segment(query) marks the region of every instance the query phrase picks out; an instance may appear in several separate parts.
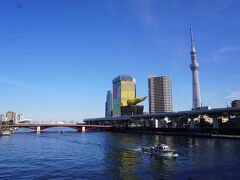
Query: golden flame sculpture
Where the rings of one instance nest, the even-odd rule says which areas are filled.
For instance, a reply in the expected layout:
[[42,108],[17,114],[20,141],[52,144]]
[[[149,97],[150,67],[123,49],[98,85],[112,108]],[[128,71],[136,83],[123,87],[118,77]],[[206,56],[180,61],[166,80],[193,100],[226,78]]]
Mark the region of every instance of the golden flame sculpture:
[[135,105],[143,101],[148,97],[146,96],[147,97],[137,98],[128,99],[127,102],[128,105]]

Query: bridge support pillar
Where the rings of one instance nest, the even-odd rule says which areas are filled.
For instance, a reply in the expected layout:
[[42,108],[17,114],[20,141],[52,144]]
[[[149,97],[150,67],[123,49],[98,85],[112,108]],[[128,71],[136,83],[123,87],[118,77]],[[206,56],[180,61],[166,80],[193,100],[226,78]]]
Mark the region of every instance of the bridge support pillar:
[[177,126],[177,124],[175,120],[171,120],[172,122],[172,128],[176,128]]
[[85,126],[82,126],[82,132],[85,132],[86,131]]
[[192,129],[195,128],[195,124],[194,119],[191,119],[189,123],[189,127]]
[[213,119],[213,128],[215,129],[219,128],[219,123],[217,118],[215,116]]
[[148,127],[150,127],[154,128],[155,126],[155,121],[151,120],[153,119],[148,119]]
[[149,120],[148,119],[144,120],[145,124],[144,122],[145,126],[145,127],[149,127],[150,125]]
[[154,119],[155,123],[154,121],[155,128],[159,128],[159,120],[158,119]]
[[40,133],[41,131],[41,127],[39,126],[37,126],[36,133]]

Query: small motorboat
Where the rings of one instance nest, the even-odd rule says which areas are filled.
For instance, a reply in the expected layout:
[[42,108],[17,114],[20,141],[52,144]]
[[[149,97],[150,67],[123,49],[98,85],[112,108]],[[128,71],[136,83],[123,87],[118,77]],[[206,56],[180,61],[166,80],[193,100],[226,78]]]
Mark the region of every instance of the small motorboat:
[[170,147],[164,144],[160,144],[150,147],[142,147],[142,150],[143,152],[155,155],[166,157],[178,157],[178,155],[175,150],[170,149]]
[[3,130],[1,131],[0,132],[0,136],[10,136],[12,134],[11,131],[12,130]]

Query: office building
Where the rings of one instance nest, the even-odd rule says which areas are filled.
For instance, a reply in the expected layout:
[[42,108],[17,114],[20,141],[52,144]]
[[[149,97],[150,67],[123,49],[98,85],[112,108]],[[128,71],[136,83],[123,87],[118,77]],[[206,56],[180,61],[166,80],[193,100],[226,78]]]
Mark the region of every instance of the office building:
[[17,117],[17,123],[24,121],[24,114],[18,114]]
[[105,117],[112,117],[112,105],[113,101],[112,103],[113,99],[112,101],[113,96],[112,98],[112,93],[109,89],[109,91],[107,91],[106,101],[105,106]]
[[12,111],[8,111],[6,114],[6,121],[10,124],[15,124],[16,120],[16,113]]
[[114,117],[121,116],[121,107],[123,106],[127,106],[127,100],[132,98],[136,98],[136,81],[132,76],[128,75],[119,75],[112,81],[113,85],[113,115]]
[[148,78],[148,85],[149,103],[149,113],[172,112],[172,82],[170,77],[168,76],[153,76]]
[[1,114],[0,117],[0,124],[2,124],[6,122],[6,115],[5,114]]

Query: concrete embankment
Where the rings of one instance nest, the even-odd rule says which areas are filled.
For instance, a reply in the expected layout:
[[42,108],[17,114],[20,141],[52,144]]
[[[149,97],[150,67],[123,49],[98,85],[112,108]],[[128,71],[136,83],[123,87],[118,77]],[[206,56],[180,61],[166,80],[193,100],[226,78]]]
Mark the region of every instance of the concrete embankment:
[[231,138],[240,139],[240,129],[214,129],[210,128],[204,129],[200,129],[194,128],[196,129],[178,128],[159,128],[139,127],[114,127],[110,130],[113,132],[133,133],[150,134],[154,134],[176,136],[180,136],[197,137],[216,138]]

